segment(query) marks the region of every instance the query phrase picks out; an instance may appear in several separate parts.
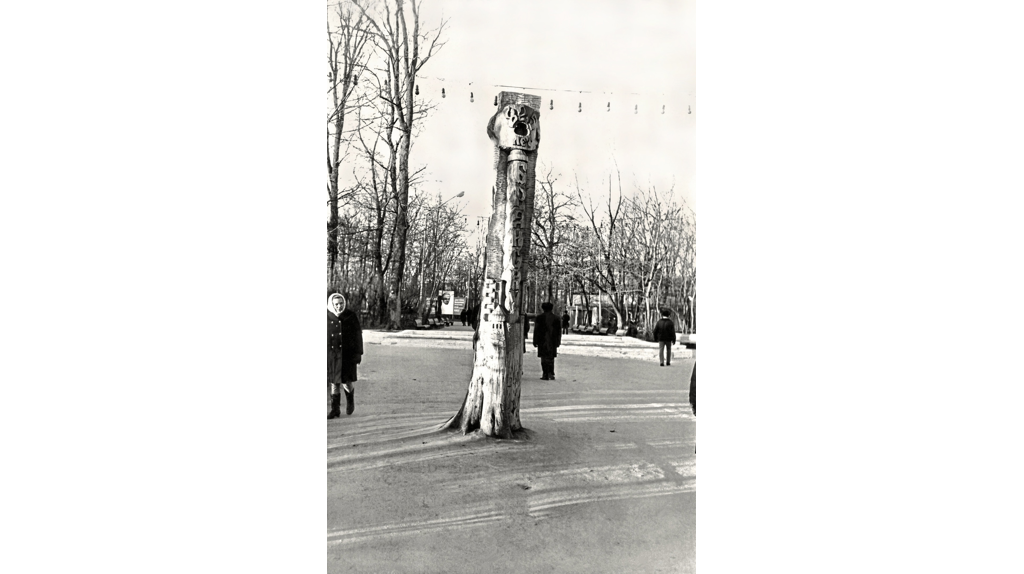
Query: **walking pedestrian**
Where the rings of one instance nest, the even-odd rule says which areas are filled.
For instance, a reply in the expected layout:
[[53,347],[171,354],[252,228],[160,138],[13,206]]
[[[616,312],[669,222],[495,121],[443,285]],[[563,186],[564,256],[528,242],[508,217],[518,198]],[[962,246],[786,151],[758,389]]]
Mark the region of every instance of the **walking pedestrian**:
[[460,315],[460,319],[463,326],[467,325],[466,324],[466,315],[467,313],[465,308],[461,310]]
[[327,375],[328,391],[331,401],[331,409],[327,419],[339,418],[340,414],[340,394],[343,387],[342,374],[343,367],[342,356],[342,328],[340,316],[345,307],[345,299],[341,294],[333,293],[328,297],[327,308]]
[[360,362],[363,352],[361,328],[357,314],[347,307],[346,299],[339,293],[334,293],[328,299],[328,380],[331,397],[331,410],[327,419],[340,418],[340,395],[343,390],[346,397],[346,414],[351,415],[354,411],[354,383],[357,379],[357,366]]
[[561,318],[562,332],[563,335],[568,333],[570,325],[570,316],[565,309]]
[[560,319],[552,312],[553,306],[551,302],[546,302],[541,305],[544,312],[535,319],[533,345],[538,348],[538,356],[540,357],[543,374],[541,380],[555,380],[554,360],[557,355],[557,349],[560,345],[561,339]]
[[656,323],[653,334],[655,339],[659,344],[659,358],[661,362],[661,366],[670,366],[671,362],[672,344],[676,342],[676,337],[674,324],[669,317],[670,311],[667,309],[661,309],[662,318]]

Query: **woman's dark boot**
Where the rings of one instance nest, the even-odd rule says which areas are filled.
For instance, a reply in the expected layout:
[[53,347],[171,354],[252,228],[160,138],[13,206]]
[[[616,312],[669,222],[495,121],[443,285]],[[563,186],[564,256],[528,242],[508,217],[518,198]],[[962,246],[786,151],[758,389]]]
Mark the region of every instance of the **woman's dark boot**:
[[336,394],[331,396],[331,410],[327,418],[329,419],[340,418],[340,394]]
[[346,399],[346,414],[351,415],[354,411],[354,389],[351,391],[345,391]]

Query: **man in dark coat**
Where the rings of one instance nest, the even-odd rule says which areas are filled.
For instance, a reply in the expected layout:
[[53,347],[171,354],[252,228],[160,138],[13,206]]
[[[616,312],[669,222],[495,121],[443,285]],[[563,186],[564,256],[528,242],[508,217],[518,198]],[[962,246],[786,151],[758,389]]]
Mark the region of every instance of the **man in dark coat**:
[[561,317],[562,334],[568,334],[569,329],[570,325],[570,317],[566,309]]
[[670,311],[667,309],[661,309],[662,318],[656,323],[653,333],[654,338],[659,344],[659,357],[661,362],[661,366],[670,366],[671,362],[672,346],[676,341],[676,337],[674,323],[669,319]]
[[537,347],[543,373],[542,380],[555,380],[554,360],[557,355],[557,349],[560,345],[561,339],[561,321],[552,311],[553,307],[552,303],[546,302],[541,305],[544,312],[535,319],[533,345]]

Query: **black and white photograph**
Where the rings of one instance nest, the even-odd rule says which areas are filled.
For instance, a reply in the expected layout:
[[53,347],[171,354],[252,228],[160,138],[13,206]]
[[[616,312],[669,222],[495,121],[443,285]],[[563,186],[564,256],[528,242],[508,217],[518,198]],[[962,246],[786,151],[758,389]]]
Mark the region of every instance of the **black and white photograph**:
[[690,1],[635,4],[607,0],[500,3],[458,0],[333,0],[328,3],[327,214],[327,572],[475,572],[482,568],[529,572],[696,572],[696,96],[695,3]]
[[[55,0],[0,4],[0,461],[0,573],[314,573],[1015,573],[1024,571],[1019,423],[1024,277],[1019,268],[1024,198],[1021,7],[999,3],[635,0],[337,0],[298,2]],[[698,203],[700,216],[701,423],[696,416]],[[320,316],[327,301],[326,386]]]

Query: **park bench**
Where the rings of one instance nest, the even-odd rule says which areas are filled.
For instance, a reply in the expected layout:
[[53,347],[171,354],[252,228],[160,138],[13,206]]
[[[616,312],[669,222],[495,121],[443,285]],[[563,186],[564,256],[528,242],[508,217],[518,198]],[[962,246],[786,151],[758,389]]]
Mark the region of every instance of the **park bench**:
[[688,349],[695,350],[696,348],[696,334],[691,334],[687,335],[682,333],[679,338],[681,343]]
[[418,330],[425,329],[429,329],[430,325],[424,324],[418,317],[414,319],[415,324],[415,328]]

